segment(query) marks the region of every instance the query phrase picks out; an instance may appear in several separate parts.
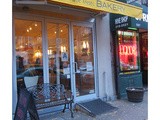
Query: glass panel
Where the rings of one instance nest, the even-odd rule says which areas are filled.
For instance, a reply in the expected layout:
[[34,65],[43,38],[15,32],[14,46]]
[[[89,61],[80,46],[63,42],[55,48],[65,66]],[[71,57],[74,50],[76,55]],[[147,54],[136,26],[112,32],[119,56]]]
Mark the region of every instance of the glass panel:
[[148,70],[148,33],[142,33],[141,36],[141,62],[142,70]]
[[137,37],[137,33],[133,31],[118,31],[118,36],[119,50],[120,66],[120,71],[128,71],[139,70],[139,61],[138,46]]
[[73,26],[74,36],[74,47],[75,65],[76,71],[75,69],[76,75],[76,95],[78,96],[90,94],[95,93],[94,75],[94,67],[93,50],[93,42],[92,29],[88,27],[77,26],[75,25]]
[[15,39],[16,63],[17,81],[18,88],[21,87],[25,87],[24,77],[29,76],[38,76],[38,83],[43,83],[43,70],[42,51],[42,31],[41,22],[36,21],[15,19]]
[[58,84],[60,83],[64,84],[65,88],[70,90],[71,89],[70,71],[70,66],[69,59],[70,61],[69,54],[70,53],[69,46],[69,33],[68,28],[69,28],[67,24],[61,24],[51,23],[47,23],[47,28],[48,46],[48,54],[49,66],[50,70],[49,77],[50,83]]

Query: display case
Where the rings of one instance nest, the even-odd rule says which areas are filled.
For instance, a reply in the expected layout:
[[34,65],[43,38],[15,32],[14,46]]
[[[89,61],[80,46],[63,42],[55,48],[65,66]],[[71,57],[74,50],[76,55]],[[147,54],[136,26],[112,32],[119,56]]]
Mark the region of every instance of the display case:
[[126,88],[129,87],[141,87],[142,85],[142,76],[140,68],[140,61],[139,38],[139,34],[137,31],[127,30],[117,30],[116,41],[117,45],[116,46],[116,61],[117,81],[116,79],[117,85],[117,94],[119,98],[127,97],[126,96]]

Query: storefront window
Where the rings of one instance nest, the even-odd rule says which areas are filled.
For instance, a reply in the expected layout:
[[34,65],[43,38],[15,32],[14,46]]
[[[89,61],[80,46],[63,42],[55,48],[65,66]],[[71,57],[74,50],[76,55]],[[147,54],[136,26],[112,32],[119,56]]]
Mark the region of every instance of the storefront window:
[[66,89],[70,90],[71,89],[71,85],[70,68],[70,54],[69,37],[69,28],[68,24],[62,23],[56,23],[51,22],[47,23],[47,29],[48,47],[48,55],[49,67],[51,71],[50,73],[49,71],[49,79],[50,83],[56,84],[60,84],[60,83],[64,85]]
[[[42,44],[42,29],[41,22],[28,20],[15,19],[15,42],[16,60],[16,64],[17,82],[17,86],[18,90],[20,87],[27,87],[26,85],[29,80],[31,84],[32,85],[39,83],[43,83],[43,64],[42,57],[43,59]],[[29,79],[28,81],[28,78],[33,79],[30,81]],[[35,81],[37,83],[34,83]],[[31,83],[32,81],[33,83]]]
[[135,31],[120,31],[119,29],[118,34],[118,38],[119,54],[120,70],[121,72],[134,71],[139,70],[139,58],[138,49],[137,34]]
[[141,62],[142,70],[148,70],[148,33],[142,33],[141,36],[142,41],[141,42],[141,47],[142,45],[141,50]]

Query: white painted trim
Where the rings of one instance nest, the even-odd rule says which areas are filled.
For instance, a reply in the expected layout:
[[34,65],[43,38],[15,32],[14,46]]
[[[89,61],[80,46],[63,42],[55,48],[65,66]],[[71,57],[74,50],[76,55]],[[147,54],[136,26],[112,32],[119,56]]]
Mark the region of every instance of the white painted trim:
[[[97,84],[97,73],[96,75],[97,71],[97,67],[95,61],[96,63],[95,50],[96,52],[95,47],[95,42],[94,33],[95,35],[94,27],[93,23],[85,22],[71,22],[72,33],[71,31],[72,35],[72,46],[74,46],[74,42],[73,37],[74,39],[73,34],[73,25],[83,26],[92,28],[92,31],[93,35],[92,33],[93,37],[92,35],[93,39],[92,37],[93,41],[93,45],[94,59],[93,57],[94,61],[94,74],[95,88],[95,92],[94,94],[90,94],[82,96],[76,96],[76,85],[75,78],[75,74],[72,70],[72,75],[74,76],[72,76],[74,80],[73,84],[74,82],[73,88],[74,86],[73,91],[74,89],[75,102],[82,101],[82,100],[86,100],[86,98],[89,99],[87,98],[92,99],[97,98],[97,89],[98,91]],[[74,56],[74,48],[72,47],[73,48],[72,53]],[[74,57],[73,55],[72,62],[73,63],[74,61]]]
[[[96,56],[96,49],[95,28],[94,23],[85,22],[79,21],[71,21],[63,19],[61,19],[50,17],[35,15],[30,15],[32,14],[27,15],[24,13],[14,13],[13,19],[17,18],[18,19],[30,20],[34,20],[42,22],[42,33],[43,51],[43,57],[44,77],[43,77],[45,81],[43,82],[49,82],[49,74],[47,70],[48,64],[48,55],[46,54],[44,54],[46,50],[47,52],[48,47],[47,42],[48,44],[47,37],[47,26],[46,26],[48,22],[59,23],[65,23],[69,25],[69,40],[71,48],[70,49],[70,67],[73,68],[72,62],[74,61],[74,55],[73,57],[74,52],[73,49],[74,51],[73,45],[74,47],[73,32],[73,25],[77,25],[81,26],[90,27],[92,28],[93,36],[93,45],[94,59],[94,63],[95,87],[95,93],[93,94],[84,95],[84,96],[75,97],[75,102],[83,101],[87,99],[96,99],[98,95],[98,88],[99,90],[97,81],[98,83],[97,77],[98,79],[97,72],[97,66],[96,61],[97,63]],[[71,78],[72,80],[71,85],[71,89],[74,94],[74,96],[76,96],[76,92],[75,77],[72,73],[73,73],[73,69],[71,69]],[[16,81],[16,67],[13,67],[14,70],[13,81]],[[14,52],[13,56],[15,56],[15,50],[14,48]],[[17,102],[15,101],[14,101],[15,103]],[[14,39],[14,34],[13,37]],[[17,85],[16,88],[17,90]],[[15,91],[14,94],[15,96]],[[15,62],[14,60],[13,62]]]

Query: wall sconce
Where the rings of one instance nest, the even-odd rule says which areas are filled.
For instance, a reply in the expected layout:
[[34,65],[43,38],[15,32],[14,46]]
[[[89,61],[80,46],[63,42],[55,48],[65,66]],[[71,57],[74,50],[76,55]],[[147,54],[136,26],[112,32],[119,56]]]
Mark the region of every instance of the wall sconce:
[[87,42],[83,41],[82,46],[82,53],[83,55],[87,55],[89,52],[89,44],[87,40]]
[[50,50],[52,49],[48,50],[48,55],[51,55],[52,54],[52,50]]
[[87,40],[87,42],[83,41],[82,49],[89,49],[89,44]]
[[65,46],[61,46],[61,52],[66,52],[66,47]]
[[83,48],[81,49],[86,49],[87,47],[87,46],[84,40],[83,42],[83,46],[82,44]]
[[38,50],[35,54],[35,55],[37,58],[41,57],[41,52],[39,51]]

